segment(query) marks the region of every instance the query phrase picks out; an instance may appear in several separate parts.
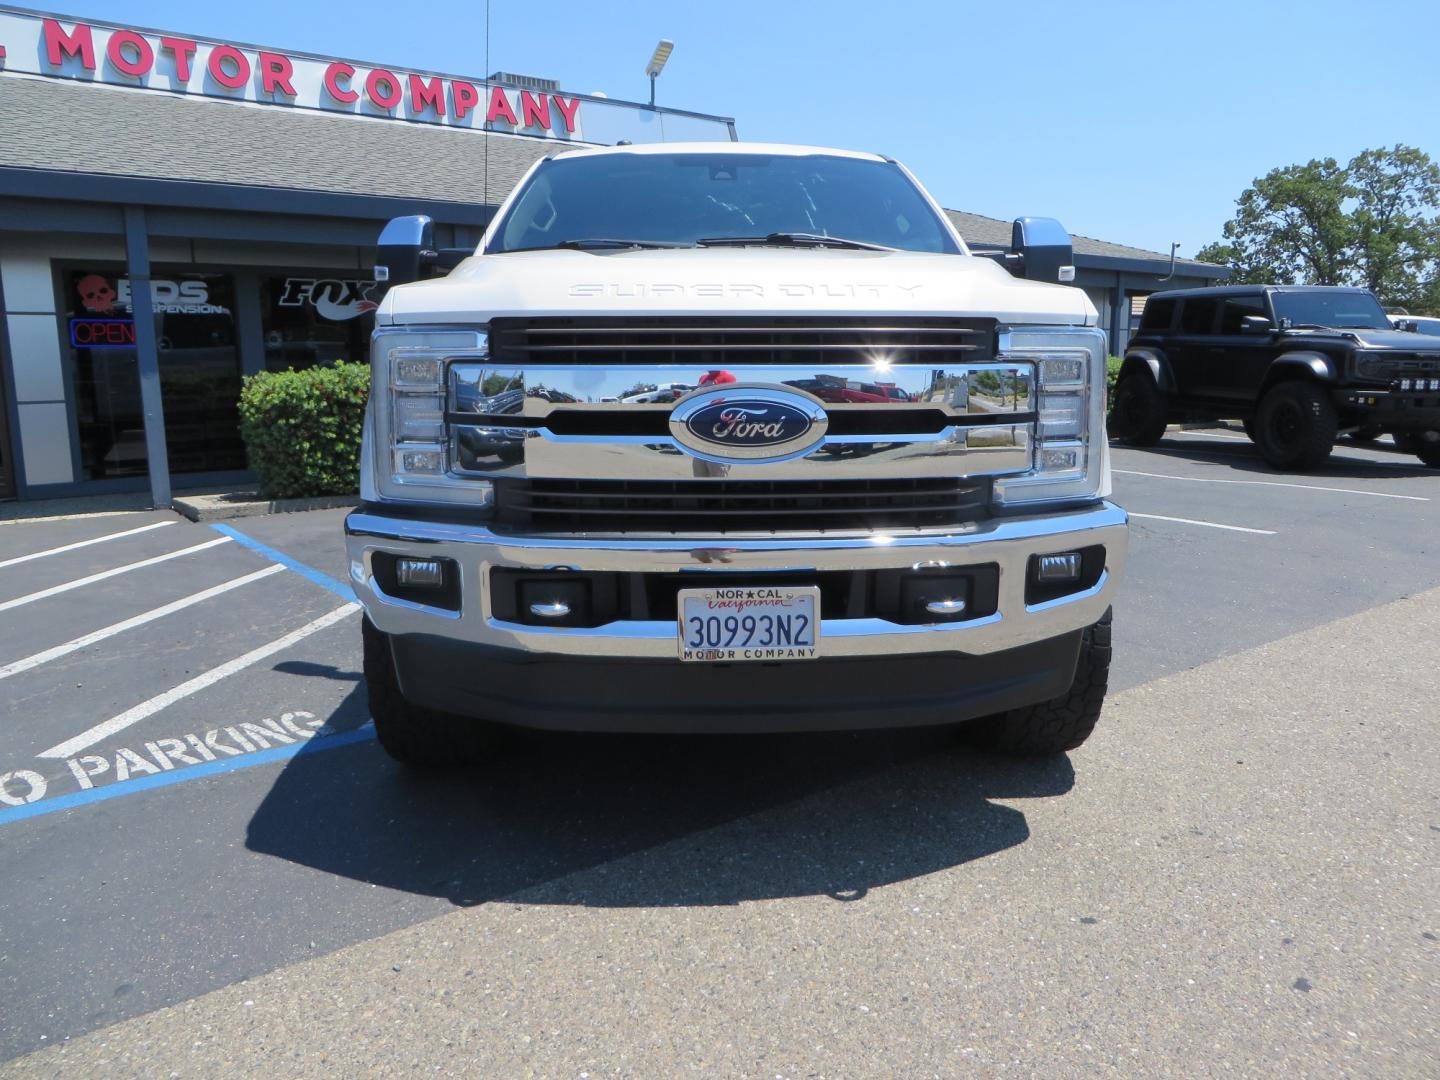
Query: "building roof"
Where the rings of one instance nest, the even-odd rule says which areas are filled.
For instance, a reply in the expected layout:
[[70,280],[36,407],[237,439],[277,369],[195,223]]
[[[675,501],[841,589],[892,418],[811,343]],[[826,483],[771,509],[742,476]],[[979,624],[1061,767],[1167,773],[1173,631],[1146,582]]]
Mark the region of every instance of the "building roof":
[[[499,204],[535,160],[576,143],[451,128],[437,125],[349,115],[10,73],[0,77],[0,167],[103,176],[197,182],[202,184],[366,196],[476,207]],[[955,210],[945,211],[968,243],[980,248],[1007,248],[1011,237],[1011,222]],[[1076,255],[1168,262],[1169,255],[1075,235]],[[1214,266],[1181,259],[1178,264],[1213,278]]]
[[74,80],[8,75],[0,78],[0,165],[113,176],[144,177],[473,204],[496,203],[511,190],[532,162],[562,145],[558,141],[490,133],[486,184],[486,137],[477,132],[417,123],[89,84]]
[[[1012,236],[1012,222],[962,211],[945,209],[947,215],[969,245],[981,248],[1009,248]],[[1077,256],[1093,256],[1153,261],[1158,260],[1168,265],[1170,254],[1105,241],[1078,235],[1072,235],[1073,249]],[[1218,269],[1211,264],[1177,258],[1177,268],[1189,267],[1212,271]],[[1202,276],[1214,276],[1213,272]]]

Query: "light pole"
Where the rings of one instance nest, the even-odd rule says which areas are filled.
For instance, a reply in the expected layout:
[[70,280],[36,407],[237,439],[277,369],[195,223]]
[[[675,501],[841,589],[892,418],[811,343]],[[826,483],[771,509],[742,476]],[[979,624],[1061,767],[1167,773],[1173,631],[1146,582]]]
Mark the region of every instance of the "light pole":
[[650,81],[650,107],[655,108],[655,86],[656,78],[660,75],[674,48],[674,42],[663,38],[657,45],[647,65],[646,73]]

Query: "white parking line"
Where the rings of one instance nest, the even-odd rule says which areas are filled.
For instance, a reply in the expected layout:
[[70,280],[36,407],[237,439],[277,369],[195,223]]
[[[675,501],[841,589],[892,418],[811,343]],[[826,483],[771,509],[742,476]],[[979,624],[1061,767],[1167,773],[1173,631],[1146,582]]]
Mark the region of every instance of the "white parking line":
[[194,546],[125,565],[0,603],[0,612],[86,586],[117,575],[143,568],[232,541],[229,537],[220,537]]
[[175,520],[159,522],[66,545],[0,561],[0,569],[37,559],[74,550],[85,547],[150,531],[175,524]]
[[137,705],[37,755],[41,758],[61,759],[69,757],[171,705],[212,685],[279,651],[284,649],[360,610],[360,604],[349,603],[271,642],[202,674],[174,688]]
[[1274,531],[1249,528],[1185,518],[1139,513],[1129,511],[1129,517],[1134,518],[1154,520],[1192,525],[1250,534],[1272,536],[1278,534]]
[[31,669],[74,652],[111,636],[142,625],[247,584],[283,571],[283,566],[274,564],[256,572],[236,578],[71,640],[62,644],[0,667],[0,680]]
[[1390,499],[1427,502],[1432,500],[1424,497],[1314,485],[1266,481],[1193,477],[1119,469],[1112,469],[1115,474],[1128,475],[1171,480],[1220,484],[1279,487],[1333,493],[1339,493]]

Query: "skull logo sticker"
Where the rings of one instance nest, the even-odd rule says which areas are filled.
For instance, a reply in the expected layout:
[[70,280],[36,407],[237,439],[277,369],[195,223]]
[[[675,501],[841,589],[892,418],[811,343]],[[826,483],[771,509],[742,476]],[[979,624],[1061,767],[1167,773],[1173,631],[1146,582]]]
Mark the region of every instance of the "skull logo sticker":
[[86,311],[94,313],[111,313],[114,309],[117,296],[116,290],[109,280],[100,274],[88,274],[77,281],[76,288],[81,302]]

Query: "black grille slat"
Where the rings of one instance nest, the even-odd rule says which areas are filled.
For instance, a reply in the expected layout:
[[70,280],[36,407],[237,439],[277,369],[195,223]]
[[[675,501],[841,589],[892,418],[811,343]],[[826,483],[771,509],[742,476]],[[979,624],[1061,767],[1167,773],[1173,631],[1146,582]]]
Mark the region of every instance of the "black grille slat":
[[593,317],[499,318],[490,323],[491,360],[502,363],[552,362],[699,365],[766,363],[812,363],[827,353],[846,361],[881,351],[891,364],[918,363],[931,366],[988,361],[995,355],[995,319],[837,316],[704,317],[623,316]]
[[563,532],[669,532],[800,531],[808,528],[853,531],[950,526],[984,517],[988,500],[987,483],[940,478],[911,480],[805,481],[672,481],[496,480],[497,525],[511,528]]

